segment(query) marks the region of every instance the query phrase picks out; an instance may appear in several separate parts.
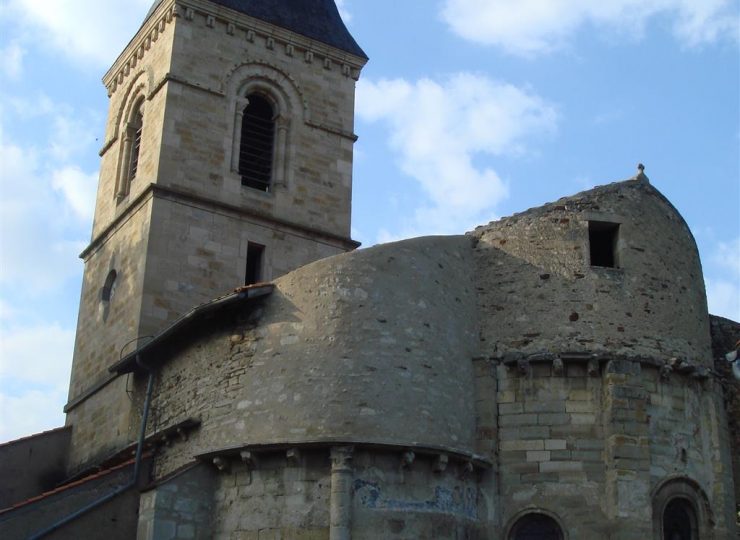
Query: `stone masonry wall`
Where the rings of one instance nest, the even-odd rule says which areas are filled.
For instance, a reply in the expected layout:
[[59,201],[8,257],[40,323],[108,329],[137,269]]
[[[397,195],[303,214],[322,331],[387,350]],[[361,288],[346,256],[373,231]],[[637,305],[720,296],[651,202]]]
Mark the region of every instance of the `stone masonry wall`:
[[[248,242],[264,245],[262,280],[272,279],[309,262],[353,248],[349,236],[355,80],[361,66],[358,59],[209,3],[194,0],[186,2],[163,2],[128,45],[104,79],[111,99],[103,149],[92,244],[84,253],[86,263],[70,389],[67,425],[74,425],[72,467],[76,467],[107,449],[129,442],[137,420],[128,416],[131,404],[121,384],[98,387],[109,375],[106,369],[119,358],[126,343],[153,336],[195,306],[244,284]],[[284,177],[267,193],[243,187],[237,173],[231,170],[231,141],[235,131],[237,95],[243,83],[253,80],[271,89],[285,101],[278,131],[285,135]],[[144,122],[138,172],[125,196],[120,196],[126,127],[133,107],[143,95]],[[115,294],[110,302],[101,302],[101,292],[109,271],[116,270]],[[80,404],[92,390],[104,393],[93,403]],[[110,411],[121,411],[114,422],[105,415]],[[304,54],[310,48],[317,62],[309,62]],[[256,31],[256,40],[245,39],[247,30]],[[267,34],[275,43],[268,47]]]
[[[127,211],[128,207],[159,175],[160,150],[162,139],[165,108],[167,101],[167,85],[162,85],[171,69],[171,62],[175,20],[170,14],[151,18],[123,52],[104,80],[109,87],[110,100],[103,148],[101,150],[100,177],[98,187],[92,237],[97,238],[113,220]],[[145,99],[143,106],[143,124],[138,171],[126,198],[116,199],[116,188],[121,171],[125,132],[125,127],[134,104],[142,95]],[[114,77],[116,65],[131,57],[136,57],[136,65],[126,71],[127,76]],[[116,80],[115,91],[111,87],[111,79]]]
[[[722,388],[722,396],[727,413],[731,453],[733,463],[735,498],[738,513],[740,511],[740,381],[734,378],[731,369],[731,364],[726,361],[725,355],[735,349],[740,338],[740,323],[712,315],[711,322],[713,359],[715,359],[715,368],[719,375]],[[735,515],[740,523],[740,514]]]
[[686,478],[698,484],[717,518],[714,534],[721,539],[730,533],[732,502],[729,453],[726,437],[722,433],[722,410],[714,395],[714,384],[676,375],[665,381],[655,368],[642,369],[637,362],[609,361],[599,373],[588,373],[585,365],[578,362],[566,363],[562,372],[555,373],[549,364],[532,364],[526,374],[517,367],[499,367],[499,451],[502,523],[506,530],[517,516],[528,510],[540,509],[555,515],[573,538],[643,539],[651,537],[653,528],[652,499],[658,486],[668,478]]
[[[143,495],[139,535],[140,540],[151,538],[207,538],[217,540],[329,540],[332,479],[328,448],[318,449],[300,449],[293,459],[287,459],[284,451],[260,452],[249,466],[236,459],[230,460],[222,472],[209,464],[189,469],[164,482]],[[478,472],[469,472],[460,464],[452,461],[443,469],[436,468],[434,457],[422,455],[406,466],[401,466],[401,452],[358,449],[353,452],[350,469],[351,501],[349,525],[351,538],[358,540],[450,540],[491,538],[484,535],[485,509],[478,485]]]
[[[195,2],[192,17],[180,17],[177,22],[163,138],[159,183],[245,208],[256,208],[271,215],[349,238],[355,81],[351,71],[344,73],[340,59],[351,63],[356,74],[359,60],[292,33],[269,27],[256,19],[202,2]],[[256,91],[266,92],[283,102],[278,126],[285,126],[286,154],[276,161],[278,170],[287,163],[285,182],[276,182],[268,194],[241,185],[241,180],[233,166],[232,146],[236,115],[246,105],[238,101],[250,81],[257,81]],[[315,56],[307,61],[306,50]]]
[[218,474],[214,508],[214,540],[323,540],[329,538],[329,512],[330,468],[326,452],[305,452],[298,463],[288,463],[284,453],[261,457],[257,467],[250,471],[242,464],[233,463],[228,472]]
[[601,421],[604,402],[601,378],[587,375],[585,364],[569,363],[562,374],[554,375],[550,364],[535,364],[525,373],[520,373],[517,367],[498,366],[498,405],[501,524],[505,529],[522,512],[529,509],[541,509],[557,514],[571,538],[606,538],[608,510],[605,498],[606,477],[604,427]]
[[237,214],[163,197],[155,199],[153,221],[161,225],[151,231],[148,249],[145,283],[143,294],[140,334],[152,335],[194,307],[208,301],[244,284],[246,272],[247,249],[250,242],[266,246],[262,259],[262,281],[267,281],[302,266],[307,261],[317,260],[342,252],[334,245],[318,241],[308,242],[301,235],[268,227]]
[[[110,377],[107,368],[127,352],[135,349],[137,343],[131,341],[140,336],[141,311],[149,227],[151,219],[152,199],[148,199],[120,225],[113,235],[87,258],[84,273],[67,411],[66,425],[73,427],[69,468],[77,468],[87,461],[132,441],[136,432],[131,426],[137,422],[131,416],[131,401],[126,392],[126,379],[120,379],[103,388],[101,395],[93,396],[92,401],[77,402],[79,398],[85,398],[85,393]],[[109,302],[103,301],[102,293],[107,277],[113,269],[116,273],[115,283]]]
[[420,456],[408,467],[399,467],[399,454],[368,452],[358,452],[353,461],[352,539],[357,540],[375,540],[379,538],[391,540],[450,540],[467,539],[472,540],[490,538],[485,532],[486,514],[485,495],[481,492],[478,482],[480,472],[467,473],[461,463],[451,462],[444,471],[434,472],[434,458]]
[[[475,423],[472,362],[475,331],[474,297],[468,274],[471,268],[469,240],[465,237],[419,239],[346,254],[306,266],[276,281],[277,289],[267,300],[258,326],[242,323],[210,330],[162,367],[155,391],[154,405],[159,426],[165,427],[194,416],[203,423],[189,441],[163,456],[157,474],[164,474],[188,462],[192,455],[249,441],[255,443],[298,442],[338,440],[417,445],[445,448],[471,454],[475,452]],[[416,421],[409,423],[409,414],[413,413]]]
[[[479,228],[472,234],[479,240],[476,252],[478,264],[478,290],[482,326],[483,352],[492,356],[514,353],[561,352],[605,352],[636,357],[641,356],[664,360],[677,357],[708,368],[711,364],[709,345],[709,327],[701,268],[693,237],[680,216],[660,194],[645,181],[637,180],[600,187]],[[618,268],[590,267],[588,225],[589,220],[619,223]]]
[[70,428],[60,428],[0,445],[0,476],[3,480],[0,484],[0,510],[54,488],[64,479],[71,432]]

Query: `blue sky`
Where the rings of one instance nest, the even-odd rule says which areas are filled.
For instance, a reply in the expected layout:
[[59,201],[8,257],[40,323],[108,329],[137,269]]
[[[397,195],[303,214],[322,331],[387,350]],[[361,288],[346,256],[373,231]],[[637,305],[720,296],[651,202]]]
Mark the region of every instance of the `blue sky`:
[[[701,253],[711,312],[740,320],[740,67],[737,0],[343,0],[340,7],[352,33],[371,59],[358,85],[353,214],[353,235],[365,245],[418,235],[463,233],[475,226],[597,185],[633,177],[637,162],[645,163],[650,181],[674,203],[694,232]],[[152,0],[0,0],[0,442],[62,425],[83,266],[77,255],[88,242],[107,99],[100,78],[139,26]]]

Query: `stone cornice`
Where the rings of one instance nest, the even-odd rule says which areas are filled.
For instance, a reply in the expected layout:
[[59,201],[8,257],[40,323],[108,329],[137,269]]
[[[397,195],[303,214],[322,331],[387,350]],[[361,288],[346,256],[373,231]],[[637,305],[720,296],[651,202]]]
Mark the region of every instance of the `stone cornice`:
[[173,23],[175,19],[181,16],[181,9],[173,0],[169,0],[162,3],[151,17],[146,21],[119,56],[103,78],[103,83],[107,89],[109,97],[115,93],[118,88],[134,70],[163,32]]
[[[299,34],[242,13],[235,12],[224,7],[204,0],[177,0],[177,4],[182,6],[185,20],[190,21],[195,19],[196,14],[204,17],[206,26],[224,31],[231,35],[241,35],[246,41],[254,43],[260,40],[269,49],[281,48],[284,54],[309,63],[317,61],[327,69],[339,69],[347,76],[359,79],[359,72],[366,63],[366,59],[341,50]],[[327,60],[331,63],[328,67]]]
[[367,60],[285,29],[270,24],[250,16],[232,11],[204,0],[170,0],[162,3],[136,34],[102,79],[110,98],[134,70],[161,35],[178,18],[193,24],[199,17],[205,26],[240,38],[251,43],[261,42],[264,47],[273,50],[280,50],[283,54],[300,62],[315,63],[325,70],[339,70],[344,76],[359,79],[361,69],[366,64]]

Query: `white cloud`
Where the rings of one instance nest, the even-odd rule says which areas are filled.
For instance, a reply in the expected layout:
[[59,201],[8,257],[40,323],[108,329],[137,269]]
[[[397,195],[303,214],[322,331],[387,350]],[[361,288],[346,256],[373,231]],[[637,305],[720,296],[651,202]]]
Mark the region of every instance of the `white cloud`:
[[24,25],[28,39],[37,41],[57,52],[61,52],[71,58],[83,62],[91,62],[99,66],[105,67],[112,63],[136,30],[143,21],[143,17],[153,0],[107,0],[103,2],[99,0],[8,0],[9,10],[21,17],[20,23]]
[[0,50],[0,72],[5,78],[13,80],[19,79],[23,69],[23,58],[25,54],[25,51],[18,42],[12,42]]
[[563,45],[581,27],[591,25],[626,34],[640,36],[649,20],[658,16],[669,16],[673,21],[674,34],[686,45],[693,46],[724,38],[737,39],[738,23],[736,0],[476,0],[446,0],[442,9],[442,17],[458,35],[478,43],[500,47],[510,53],[521,55],[533,55],[549,51]]
[[710,313],[735,320],[740,322],[740,236],[728,241],[713,240],[706,247],[709,255],[703,258],[703,262],[708,305]]
[[[24,148],[4,140],[0,130],[0,244],[2,251],[0,258],[0,284],[23,289],[36,294],[61,286],[65,280],[78,274],[82,268],[76,256],[84,246],[84,242],[66,236],[70,226],[65,217],[75,208],[67,206],[65,199],[57,197],[49,179],[54,173],[45,173],[37,150],[30,148]],[[71,187],[67,187],[71,194],[77,195]],[[86,223],[84,227],[86,234],[88,227]]]
[[61,406],[65,401],[70,374],[74,334],[73,330],[62,328],[58,323],[22,328],[0,329],[0,443],[30,434],[61,426],[64,422]]
[[56,390],[28,390],[17,396],[0,393],[0,443],[9,441],[33,434],[63,426],[65,418],[60,405],[65,403],[66,394],[64,390],[54,389]]
[[[482,216],[490,220],[492,209],[508,194],[505,183],[492,167],[477,165],[474,160],[481,157],[524,153],[524,140],[536,133],[555,131],[557,119],[555,109],[530,92],[474,74],[459,73],[441,81],[423,79],[413,83],[402,79],[373,81],[363,80],[358,84],[357,111],[359,117],[369,122],[383,121],[390,128],[390,144],[399,157],[399,164],[404,173],[417,181],[428,200],[418,206],[407,230],[401,232],[401,237],[419,234],[461,232],[480,221]],[[382,240],[399,238],[381,233]]]
[[22,384],[64,389],[68,386],[75,331],[63,328],[57,324],[46,325],[5,330],[0,331],[0,378],[6,380],[11,378]]
[[63,107],[59,108],[64,112],[53,115],[53,128],[51,133],[49,142],[51,154],[57,161],[67,161],[92,147],[95,140],[95,134],[96,130],[93,127],[93,120],[88,118],[73,115],[72,111],[63,111]]
[[10,319],[14,315],[15,311],[8,303],[0,299],[0,322]]
[[737,281],[718,280],[706,278],[706,288],[709,313],[740,322],[740,286]]
[[717,245],[716,250],[712,257],[712,262],[722,268],[723,268],[732,273],[740,280],[740,237],[728,242],[719,242]]
[[62,192],[67,203],[78,217],[86,222],[90,222],[93,216],[98,175],[97,173],[85,174],[78,166],[67,166],[60,170],[54,171],[52,178],[52,184],[55,189]]
[[345,0],[335,0],[340,14],[345,23],[349,23],[352,19],[351,13],[348,11]]

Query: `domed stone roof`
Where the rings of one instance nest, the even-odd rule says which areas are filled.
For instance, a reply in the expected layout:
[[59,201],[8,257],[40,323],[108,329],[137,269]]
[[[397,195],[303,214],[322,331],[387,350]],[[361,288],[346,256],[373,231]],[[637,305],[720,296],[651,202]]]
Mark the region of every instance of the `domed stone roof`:
[[[368,58],[346,28],[340,16],[334,0],[209,0],[214,3],[289,30],[345,51],[363,58]],[[145,20],[149,18],[164,0],[155,0]]]

